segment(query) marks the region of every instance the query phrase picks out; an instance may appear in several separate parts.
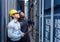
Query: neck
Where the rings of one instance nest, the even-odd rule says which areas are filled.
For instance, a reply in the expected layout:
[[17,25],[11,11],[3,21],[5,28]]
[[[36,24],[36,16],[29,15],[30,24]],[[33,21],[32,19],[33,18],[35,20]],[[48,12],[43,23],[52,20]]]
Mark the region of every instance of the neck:
[[14,20],[19,20],[16,18],[14,18]]

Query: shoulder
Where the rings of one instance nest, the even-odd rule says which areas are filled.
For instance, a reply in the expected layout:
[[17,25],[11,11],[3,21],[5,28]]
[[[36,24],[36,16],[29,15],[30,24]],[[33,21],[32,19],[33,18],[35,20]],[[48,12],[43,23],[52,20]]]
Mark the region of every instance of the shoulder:
[[24,18],[24,21],[28,22],[28,19],[26,18]]
[[13,22],[14,24],[13,20],[9,22],[8,25],[9,26],[13,26]]

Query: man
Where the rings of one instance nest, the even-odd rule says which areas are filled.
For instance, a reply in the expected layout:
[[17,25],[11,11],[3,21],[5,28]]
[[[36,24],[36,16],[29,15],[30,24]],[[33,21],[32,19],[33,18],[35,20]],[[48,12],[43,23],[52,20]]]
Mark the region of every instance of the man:
[[12,21],[9,22],[8,27],[8,38],[10,39],[9,42],[20,42],[21,37],[24,37],[24,33],[21,31],[21,27],[19,22],[18,21],[18,20],[20,17],[18,12],[14,9],[13,9],[11,10],[10,10],[9,14],[11,18],[12,16]]
[[[20,17],[18,21],[21,23],[21,31],[25,33],[29,31],[32,31],[30,30],[32,29],[28,28],[28,24],[32,25],[31,24],[30,20],[29,22],[28,19],[25,18],[25,14],[22,12],[20,11],[22,10],[18,11],[20,13]],[[28,33],[19,41],[22,42],[30,42],[30,38]]]

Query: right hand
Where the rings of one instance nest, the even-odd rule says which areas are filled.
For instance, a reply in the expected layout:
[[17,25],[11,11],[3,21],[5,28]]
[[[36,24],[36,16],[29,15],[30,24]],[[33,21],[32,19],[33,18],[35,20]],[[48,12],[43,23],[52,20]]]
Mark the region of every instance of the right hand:
[[21,37],[24,37],[25,36],[24,32],[22,35],[21,33]]

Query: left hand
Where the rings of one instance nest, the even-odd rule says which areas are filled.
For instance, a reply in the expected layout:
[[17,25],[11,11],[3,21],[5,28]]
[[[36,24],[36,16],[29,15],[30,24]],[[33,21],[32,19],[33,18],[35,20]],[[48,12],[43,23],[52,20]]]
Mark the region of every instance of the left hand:
[[25,33],[21,34],[21,37],[24,37],[25,35]]
[[28,31],[31,31],[32,29],[33,28],[28,28]]

